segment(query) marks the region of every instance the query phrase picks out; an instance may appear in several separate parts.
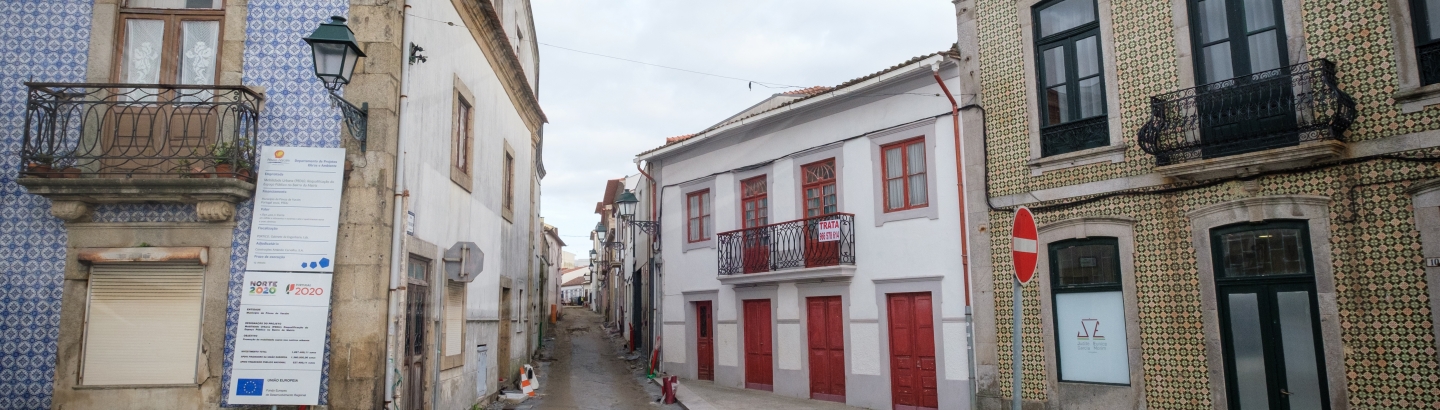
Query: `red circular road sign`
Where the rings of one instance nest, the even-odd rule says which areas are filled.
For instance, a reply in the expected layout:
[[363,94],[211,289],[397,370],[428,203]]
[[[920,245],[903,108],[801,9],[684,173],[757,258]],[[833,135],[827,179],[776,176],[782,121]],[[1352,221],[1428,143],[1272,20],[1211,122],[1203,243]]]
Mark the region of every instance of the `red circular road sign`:
[[1033,278],[1037,263],[1038,232],[1033,216],[1027,208],[1021,207],[1016,210],[1012,232],[1012,253],[1016,277],[1022,284],[1027,283]]

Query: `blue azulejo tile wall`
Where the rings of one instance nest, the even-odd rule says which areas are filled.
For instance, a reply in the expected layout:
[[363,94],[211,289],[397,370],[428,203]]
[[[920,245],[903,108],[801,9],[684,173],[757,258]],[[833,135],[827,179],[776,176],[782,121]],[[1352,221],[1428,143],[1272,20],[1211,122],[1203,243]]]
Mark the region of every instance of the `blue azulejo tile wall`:
[[0,0],[0,409],[49,409],[53,379],[66,239],[62,222],[49,214],[49,200],[26,193],[15,181],[21,165],[17,153],[22,146],[27,81],[79,82],[84,81],[90,28],[91,0]]
[[[243,80],[243,84],[264,88],[266,100],[259,124],[259,144],[308,147],[340,147],[340,117],[321,84],[314,76],[310,48],[302,39],[330,16],[344,16],[348,10],[348,0],[249,0],[248,5],[247,31]],[[230,368],[232,362],[240,299],[243,289],[242,280],[248,248],[252,202],[247,201],[237,206],[227,313],[223,386],[226,393],[231,387]],[[324,358],[321,386],[321,404],[326,404],[328,397],[328,372],[330,359],[327,328],[327,349]]]

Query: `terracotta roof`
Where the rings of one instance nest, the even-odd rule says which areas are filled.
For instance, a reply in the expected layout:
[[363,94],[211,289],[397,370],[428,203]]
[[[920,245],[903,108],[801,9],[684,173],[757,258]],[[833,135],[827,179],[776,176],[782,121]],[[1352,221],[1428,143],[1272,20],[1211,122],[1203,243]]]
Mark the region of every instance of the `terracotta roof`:
[[941,55],[959,59],[959,53],[957,44],[953,44],[950,49],[911,58],[903,62],[873,73],[853,79],[832,87],[819,86],[786,92],[781,95],[803,95],[802,97],[791,100],[766,110],[757,112],[742,118],[738,118],[712,126],[700,132],[679,138],[674,137],[668,138],[666,144],[642,152],[636,155],[645,155],[659,150],[665,147],[737,121],[757,116],[822,95],[835,91],[866,81],[934,56]]
[[697,134],[688,134],[672,137],[666,138],[666,143],[668,144],[677,142],[682,141],[688,139]]
[[831,90],[833,87],[823,86],[815,86],[811,87],[784,92],[780,95],[795,96],[808,96]]
[[569,286],[575,286],[582,285],[586,279],[583,275],[572,279],[561,284],[562,287]]
[[585,269],[589,268],[585,266],[581,266],[579,267],[575,267],[567,269],[563,269],[559,272],[562,274],[572,272],[578,270]]

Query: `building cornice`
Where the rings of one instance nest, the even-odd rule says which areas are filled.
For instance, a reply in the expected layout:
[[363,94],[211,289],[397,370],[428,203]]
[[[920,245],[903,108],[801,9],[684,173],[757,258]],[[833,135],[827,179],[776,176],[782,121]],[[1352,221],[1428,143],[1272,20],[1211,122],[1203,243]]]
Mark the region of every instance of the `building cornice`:
[[533,142],[539,142],[541,125],[548,121],[540,106],[536,95],[525,76],[523,66],[511,45],[492,2],[488,0],[451,0],[467,28],[480,46],[489,64],[500,80],[512,102],[531,132]]

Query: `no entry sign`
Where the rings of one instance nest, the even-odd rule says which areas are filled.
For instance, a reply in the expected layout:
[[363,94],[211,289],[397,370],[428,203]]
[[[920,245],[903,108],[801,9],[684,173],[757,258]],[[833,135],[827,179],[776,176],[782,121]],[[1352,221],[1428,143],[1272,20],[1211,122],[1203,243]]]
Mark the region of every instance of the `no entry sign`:
[[1012,232],[1012,252],[1016,277],[1022,284],[1027,283],[1031,280],[1035,273],[1037,262],[1038,233],[1033,216],[1027,208],[1021,207],[1016,210]]

